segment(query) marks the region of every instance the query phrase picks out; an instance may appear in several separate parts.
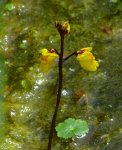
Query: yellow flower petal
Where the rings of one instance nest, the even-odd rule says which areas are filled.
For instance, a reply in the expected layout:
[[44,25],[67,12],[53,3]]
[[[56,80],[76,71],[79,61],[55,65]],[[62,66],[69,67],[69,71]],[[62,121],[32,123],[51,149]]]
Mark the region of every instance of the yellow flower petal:
[[46,63],[46,64],[42,62],[41,63],[40,67],[42,72],[46,73],[50,71],[52,69],[53,65],[53,63]]
[[95,61],[89,62],[85,61],[79,62],[81,66],[84,70],[91,71],[96,71],[99,65],[98,61],[94,60]]
[[85,48],[81,49],[81,54],[80,51],[76,52],[78,53],[77,58],[78,62],[79,60],[80,65],[84,70],[91,71],[96,71],[99,65],[98,61],[95,60],[95,56],[89,51],[93,50],[89,48]]
[[54,51],[53,53],[48,53],[48,57],[49,56],[57,58],[58,57],[58,53],[57,55]]
[[42,54],[41,59],[41,66],[40,66],[43,72],[47,72],[52,68],[55,61],[58,57],[58,53],[57,55],[55,51],[53,52],[54,51],[50,51],[44,48],[44,49],[41,50]]
[[78,54],[82,53],[84,51],[90,51],[88,52],[92,51],[92,47],[85,47],[87,48],[83,48],[77,51]]
[[91,47],[85,47],[87,48],[82,48],[82,50],[87,51],[92,51],[93,48]]
[[41,50],[42,56],[47,56],[58,57],[58,53],[57,55],[55,51],[53,52],[48,51],[45,47],[44,49]]
[[44,56],[45,54],[45,56],[48,55],[48,50],[45,48],[41,50],[42,55]]

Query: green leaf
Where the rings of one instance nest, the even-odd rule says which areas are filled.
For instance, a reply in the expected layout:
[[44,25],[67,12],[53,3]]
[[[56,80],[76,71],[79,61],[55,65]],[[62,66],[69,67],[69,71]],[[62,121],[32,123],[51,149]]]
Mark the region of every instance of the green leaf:
[[11,11],[12,10],[15,8],[14,4],[10,3],[9,3],[5,5],[5,10]]
[[60,123],[56,126],[57,136],[63,138],[67,139],[65,138],[70,138],[74,136],[81,136],[87,133],[89,130],[88,126],[86,121],[79,119],[67,118],[69,119],[67,119],[62,123]]

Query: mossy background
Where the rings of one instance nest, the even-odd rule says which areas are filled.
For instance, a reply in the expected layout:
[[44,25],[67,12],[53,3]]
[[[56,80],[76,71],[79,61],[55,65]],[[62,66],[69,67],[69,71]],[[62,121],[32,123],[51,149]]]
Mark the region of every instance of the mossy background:
[[[0,150],[46,150],[51,119],[53,114],[56,97],[57,85],[57,67],[47,74],[41,72],[40,65],[40,49],[45,47],[60,49],[60,38],[55,28],[54,24],[56,20],[69,20],[71,28],[70,36],[69,34],[65,40],[65,56],[83,47],[92,46],[94,54],[101,64],[97,72],[87,72],[81,69],[80,66],[74,57],[66,62],[63,69],[64,77],[62,96],[60,108],[57,120],[57,124],[68,117],[84,119],[88,122],[90,130],[88,134],[84,137],[76,137],[71,140],[60,140],[55,134],[53,142],[52,150],[120,150],[122,146],[122,76],[122,45],[121,47],[122,39],[122,4],[121,0],[59,0],[28,0],[1,0],[0,3],[0,89],[0,138],[1,141],[0,146]],[[88,98],[88,111],[84,103],[84,99]]]

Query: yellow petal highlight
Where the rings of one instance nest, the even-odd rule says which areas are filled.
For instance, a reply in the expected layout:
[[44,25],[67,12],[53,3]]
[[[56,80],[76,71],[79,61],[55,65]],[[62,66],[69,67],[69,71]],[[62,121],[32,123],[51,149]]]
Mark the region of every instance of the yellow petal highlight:
[[42,71],[44,72],[48,72],[53,66],[55,61],[58,57],[58,53],[57,55],[55,51],[53,52],[48,51],[45,47],[44,49],[41,50],[42,55],[41,58],[41,66],[40,66]]
[[45,54],[45,56],[48,55],[48,50],[45,48],[41,50],[42,55],[44,56]]
[[81,48],[81,52],[83,49],[84,52],[80,54],[80,51],[76,52],[78,53],[77,58],[78,62],[79,60],[80,65],[84,70],[91,71],[96,71],[99,66],[99,65],[98,61],[95,60],[95,56],[89,51],[93,50],[90,48],[83,48],[82,50]]
[[63,29],[67,30],[69,34],[70,30],[70,26],[68,21],[65,21],[63,25]]
[[93,48],[91,47],[85,47],[87,48],[82,48],[82,50],[87,51],[92,51]]

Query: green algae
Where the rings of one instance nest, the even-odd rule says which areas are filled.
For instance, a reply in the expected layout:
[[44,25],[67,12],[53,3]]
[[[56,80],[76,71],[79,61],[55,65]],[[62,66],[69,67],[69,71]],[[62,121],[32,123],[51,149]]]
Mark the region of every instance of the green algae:
[[[88,73],[82,70],[74,57],[67,61],[63,69],[64,75],[64,82],[60,110],[57,123],[62,121],[69,117],[82,118],[90,123],[90,132],[85,138],[76,137],[71,140],[64,140],[60,141],[56,136],[53,145],[53,149],[63,149],[72,150],[88,149],[92,150],[97,149],[109,149],[114,147],[114,149],[121,148],[121,131],[120,133],[122,119],[121,116],[122,105],[121,100],[122,87],[121,70],[122,66],[121,55],[122,51],[121,44],[122,37],[121,6],[121,1],[117,1],[101,0],[99,2],[96,0],[88,0],[84,1],[76,0],[68,0],[64,1],[56,0],[50,0],[45,2],[45,0],[15,1],[14,0],[8,2],[15,6],[15,8],[6,12],[5,7],[8,1],[0,2],[1,6],[0,21],[0,55],[4,56],[0,58],[1,66],[2,70],[5,62],[7,66],[7,71],[5,71],[0,80],[2,82],[0,90],[2,94],[2,107],[1,112],[3,117],[3,123],[1,131],[5,133],[5,137],[0,146],[0,150],[16,150],[20,149],[45,150],[47,145],[49,130],[53,112],[56,97],[57,85],[57,66],[48,74],[42,73],[40,67],[40,49],[44,47],[49,48],[54,48],[59,49],[60,43],[59,45],[60,39],[54,25],[55,20],[69,20],[71,27],[71,32],[65,41],[65,55],[66,55],[82,47],[93,46],[95,56],[100,60],[100,67],[98,71],[94,73]],[[89,108],[87,112],[83,102],[85,97],[81,95],[83,90],[88,98]],[[3,100],[4,91],[6,83],[5,74],[8,78],[6,96]],[[76,96],[78,91],[82,92],[80,96]],[[4,106],[7,107],[6,114],[5,114]],[[4,123],[4,118],[7,122]]]
[[5,116],[5,109],[6,111],[5,106],[5,102],[4,104],[5,98],[4,100],[5,94],[4,95],[6,83],[7,82],[6,71],[5,59],[4,56],[1,55],[0,58],[0,143],[4,140],[5,136],[5,119],[6,121]]

